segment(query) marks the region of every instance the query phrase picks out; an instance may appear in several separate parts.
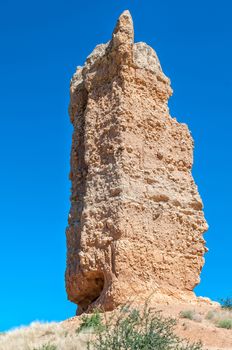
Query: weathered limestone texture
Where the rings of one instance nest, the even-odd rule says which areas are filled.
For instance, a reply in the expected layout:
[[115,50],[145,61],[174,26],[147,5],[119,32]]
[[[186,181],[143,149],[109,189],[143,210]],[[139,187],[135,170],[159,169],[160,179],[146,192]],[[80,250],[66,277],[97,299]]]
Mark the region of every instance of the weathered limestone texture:
[[110,43],[96,46],[83,67],[78,67],[71,81],[70,117],[74,128],[72,142],[70,178],[72,182],[71,206],[67,234],[67,257],[66,286],[68,298],[79,306],[79,313],[98,307],[110,310],[130,299],[138,299],[143,300],[153,293],[181,298],[185,295],[194,298],[193,288],[199,283],[199,275],[204,263],[205,243],[202,234],[208,229],[202,209],[202,202],[191,174],[193,159],[193,141],[187,126],[179,123],[169,115],[167,103],[172,93],[169,80],[162,71],[157,55],[153,49],[143,42],[135,43],[132,18],[129,12],[125,10],[119,18]]

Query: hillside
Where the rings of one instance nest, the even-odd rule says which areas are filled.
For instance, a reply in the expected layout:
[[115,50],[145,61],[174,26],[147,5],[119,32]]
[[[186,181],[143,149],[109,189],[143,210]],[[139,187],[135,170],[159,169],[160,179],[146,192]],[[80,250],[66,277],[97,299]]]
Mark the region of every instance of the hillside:
[[[177,324],[175,328],[175,333],[181,337],[194,342],[201,340],[203,345],[204,350],[232,350],[232,329],[227,329],[218,327],[220,320],[229,320],[232,325],[232,311],[221,309],[216,303],[204,302],[192,304],[176,304],[174,303],[166,305],[158,304],[154,307],[154,311],[161,311],[165,317],[173,317],[177,320]],[[76,332],[83,320],[83,316],[78,316],[58,323],[34,323],[27,327],[20,328],[4,333],[0,334],[0,350],[82,350],[87,349],[87,342],[93,335],[93,329],[88,328],[78,333]],[[116,310],[113,312],[107,312],[104,317],[109,318],[116,315],[118,311]],[[46,347],[49,343],[51,347]]]

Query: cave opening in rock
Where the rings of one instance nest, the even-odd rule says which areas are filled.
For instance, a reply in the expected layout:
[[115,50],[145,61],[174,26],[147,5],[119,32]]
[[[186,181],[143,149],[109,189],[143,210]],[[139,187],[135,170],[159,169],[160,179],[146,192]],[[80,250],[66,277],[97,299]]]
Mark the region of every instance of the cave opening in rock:
[[100,296],[103,290],[104,286],[104,276],[103,272],[99,271],[90,271],[92,272],[88,272],[88,273],[85,277],[84,289],[80,298],[79,297],[78,308],[77,313],[80,314],[88,310],[88,309]]

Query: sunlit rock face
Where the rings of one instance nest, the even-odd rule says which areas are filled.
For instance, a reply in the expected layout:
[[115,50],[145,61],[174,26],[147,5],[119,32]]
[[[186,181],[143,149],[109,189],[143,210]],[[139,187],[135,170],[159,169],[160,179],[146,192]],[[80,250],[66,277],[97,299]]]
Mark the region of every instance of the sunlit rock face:
[[167,103],[172,91],[169,80],[162,71],[159,60],[154,50],[143,42],[135,43],[132,18],[129,12],[125,10],[119,18],[111,40],[106,44],[98,45],[87,59],[84,67],[78,67],[71,81],[70,119],[73,125],[70,178],[72,182],[71,203],[67,232],[67,255],[66,286],[68,298],[79,306],[78,312],[89,311],[96,307],[111,310],[130,299],[142,301],[152,294],[155,299],[169,297],[182,298],[194,298],[193,288],[199,283],[199,275],[204,262],[205,242],[202,235],[208,228],[202,210],[202,202],[191,174],[193,159],[193,141],[187,126],[178,122],[170,116]]

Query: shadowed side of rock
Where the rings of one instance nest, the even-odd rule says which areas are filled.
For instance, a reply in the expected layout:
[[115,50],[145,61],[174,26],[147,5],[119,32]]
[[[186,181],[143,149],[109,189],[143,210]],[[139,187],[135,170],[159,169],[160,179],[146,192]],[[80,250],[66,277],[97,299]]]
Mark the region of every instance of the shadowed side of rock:
[[172,92],[169,79],[163,73],[157,56],[154,50],[144,43],[134,43],[133,23],[129,12],[125,11],[120,17],[109,43],[97,46],[87,59],[84,67],[78,67],[71,82],[70,118],[74,128],[72,142],[70,178],[72,183],[71,206],[67,231],[67,254],[66,287],[69,299],[79,305],[79,312],[88,311],[97,306],[110,311],[130,298],[143,300],[153,293],[173,296],[180,298],[185,296],[194,298],[193,289],[199,282],[199,275],[204,262],[205,242],[202,236],[207,227],[202,210],[202,202],[191,174],[193,145],[192,139],[187,126],[170,117],[167,102]]

